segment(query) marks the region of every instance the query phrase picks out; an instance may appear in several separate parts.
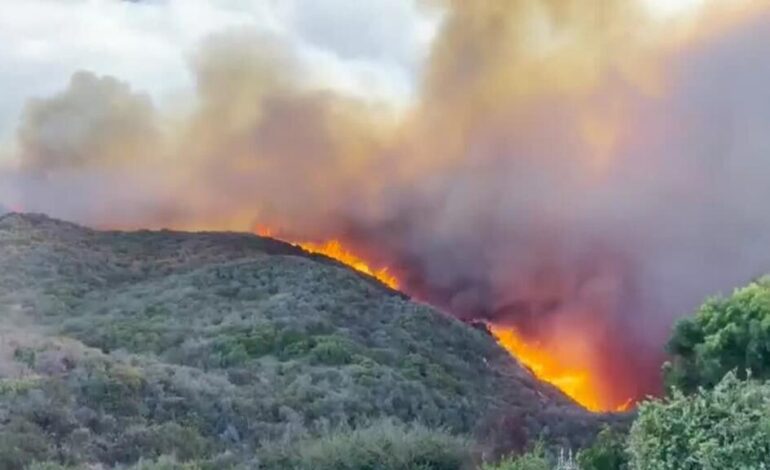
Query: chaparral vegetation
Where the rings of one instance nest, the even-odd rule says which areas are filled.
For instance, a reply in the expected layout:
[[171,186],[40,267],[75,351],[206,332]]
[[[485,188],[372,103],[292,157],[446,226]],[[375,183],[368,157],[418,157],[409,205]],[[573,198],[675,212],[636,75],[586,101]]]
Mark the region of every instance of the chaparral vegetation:
[[544,470],[556,467],[605,470],[764,468],[770,449],[770,387],[766,384],[770,314],[770,283],[764,278],[726,298],[709,299],[693,316],[677,324],[669,344],[670,360],[663,369],[669,388],[667,396],[642,402],[635,412],[618,415],[590,414],[522,367],[486,332],[411,300],[373,279],[326,258],[272,239],[231,233],[99,232],[40,216],[11,214],[0,219],[0,468],[46,470],[105,468],[141,470],[182,469],[427,469]]

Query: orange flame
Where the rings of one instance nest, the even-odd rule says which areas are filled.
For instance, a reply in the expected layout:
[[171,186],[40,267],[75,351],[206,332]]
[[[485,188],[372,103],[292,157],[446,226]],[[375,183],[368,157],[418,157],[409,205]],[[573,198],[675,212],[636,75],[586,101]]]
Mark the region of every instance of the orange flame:
[[398,289],[399,285],[398,279],[385,268],[373,268],[363,258],[344,247],[340,241],[332,239],[322,243],[308,242],[295,243],[296,245],[309,252],[325,255],[379,280],[379,281],[393,289]]
[[[532,371],[536,377],[555,386],[586,409],[593,412],[626,411],[633,405],[633,400],[629,399],[620,402],[614,397],[609,397],[604,394],[605,389],[586,358],[585,349],[580,347],[580,341],[569,342],[568,338],[559,338],[561,348],[553,348],[523,337],[513,328],[490,325],[490,329],[500,345]],[[384,284],[394,289],[399,289],[399,280],[385,268],[373,268],[371,263],[358,254],[354,253],[339,240],[332,239],[324,242],[290,242],[308,252],[327,256],[377,279]],[[266,226],[258,226],[254,229],[260,236],[276,237],[276,231]]]
[[[323,255],[338,261],[358,271],[373,277],[389,287],[393,289],[399,289],[399,284],[398,280],[394,275],[390,273],[387,267],[379,268],[374,268],[361,256],[353,252],[349,249],[343,246],[342,242],[336,239],[332,239],[321,243],[315,242],[289,242],[295,245],[310,253],[319,254]],[[258,235],[266,237],[275,237],[277,232],[268,226],[256,225],[255,230]]]
[[[605,395],[605,389],[598,376],[594,374],[589,364],[582,363],[579,348],[569,347],[569,338],[560,338],[566,347],[558,351],[522,337],[515,329],[498,327],[491,324],[490,329],[501,345],[524,365],[530,369],[536,377],[553,385],[588,410],[593,412],[626,411],[631,407],[632,403],[630,399],[618,402],[613,398]],[[573,357],[564,357],[571,354]]]

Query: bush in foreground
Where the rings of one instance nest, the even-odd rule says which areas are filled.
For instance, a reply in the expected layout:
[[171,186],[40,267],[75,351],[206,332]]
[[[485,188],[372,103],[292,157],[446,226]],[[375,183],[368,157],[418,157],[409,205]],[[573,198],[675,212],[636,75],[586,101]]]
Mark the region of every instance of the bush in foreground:
[[543,445],[538,443],[535,448],[524,454],[507,458],[494,465],[484,465],[481,470],[551,470],[551,466],[545,452]]
[[709,299],[698,310],[695,315],[678,322],[667,348],[673,360],[664,367],[666,383],[671,388],[677,388],[687,393],[695,392],[699,387],[710,388],[717,384],[728,371],[735,370],[742,379],[748,370],[756,379],[770,379],[770,324],[770,277],[766,277],[743,288],[739,289],[730,297]]
[[670,398],[645,402],[639,406],[639,415],[632,427],[628,443],[633,469],[675,469],[679,470],[722,469],[767,469],[770,452],[770,384],[752,381],[740,381],[732,371],[712,390],[701,389],[689,397],[676,390]]
[[446,433],[442,431],[429,429],[420,425],[407,426],[388,421],[381,421],[367,427],[351,430],[344,430],[332,432],[319,438],[300,441],[288,447],[274,446],[261,453],[259,469],[324,470],[464,470],[473,468],[469,441]]
[[577,456],[577,461],[581,470],[624,470],[628,469],[629,456],[626,450],[626,435],[619,431],[609,427],[605,427],[597,436],[594,442],[591,446],[580,451]]

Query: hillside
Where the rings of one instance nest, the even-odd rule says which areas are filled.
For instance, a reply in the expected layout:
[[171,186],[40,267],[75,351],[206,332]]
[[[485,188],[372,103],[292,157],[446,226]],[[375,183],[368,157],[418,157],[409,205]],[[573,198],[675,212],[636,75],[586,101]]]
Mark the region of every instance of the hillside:
[[101,232],[37,215],[7,214],[0,222],[0,468],[23,468],[35,459],[75,465],[99,463],[108,468],[169,454],[222,467],[258,468],[261,450],[277,442],[291,442],[341,426],[356,427],[383,416],[474,437],[480,452],[490,453],[519,448],[536,437],[573,444],[591,436],[601,418],[588,414],[552,387],[539,382],[485,334],[323,256],[311,255],[287,243],[243,233]]

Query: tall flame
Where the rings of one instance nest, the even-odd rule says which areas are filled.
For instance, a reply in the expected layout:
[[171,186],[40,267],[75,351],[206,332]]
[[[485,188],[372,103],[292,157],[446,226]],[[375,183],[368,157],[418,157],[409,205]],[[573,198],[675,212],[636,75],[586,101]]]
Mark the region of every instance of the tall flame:
[[597,374],[592,373],[591,365],[585,362],[580,352],[570,347],[570,338],[560,338],[563,347],[559,350],[523,337],[519,332],[512,328],[505,328],[492,325],[490,329],[500,344],[540,379],[555,386],[586,409],[594,412],[627,411],[632,403],[632,399],[617,400],[605,394],[606,390]]

